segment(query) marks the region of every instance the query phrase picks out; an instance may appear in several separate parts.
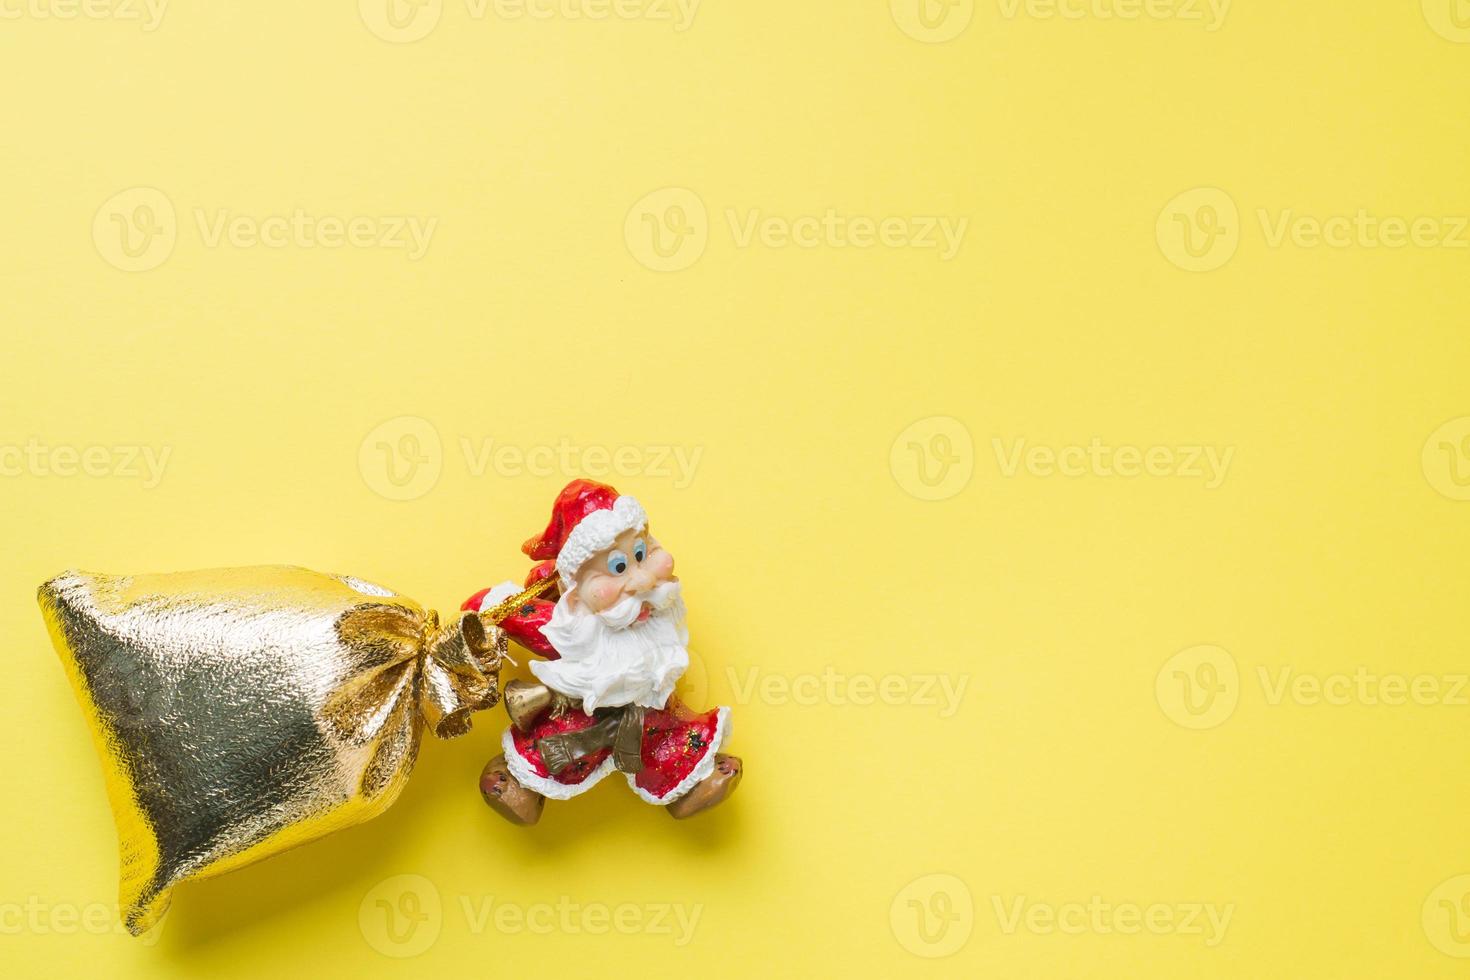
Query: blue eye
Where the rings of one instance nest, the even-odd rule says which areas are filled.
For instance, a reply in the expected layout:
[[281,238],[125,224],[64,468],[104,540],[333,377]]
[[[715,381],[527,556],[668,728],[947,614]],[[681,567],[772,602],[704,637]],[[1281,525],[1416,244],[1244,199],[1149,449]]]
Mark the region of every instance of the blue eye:
[[645,558],[647,553],[647,549],[645,541],[641,538],[635,541],[633,552],[636,561],[642,563]]
[[607,567],[609,572],[615,575],[621,575],[627,570],[628,564],[627,556],[622,551],[612,551],[608,557],[607,562]]

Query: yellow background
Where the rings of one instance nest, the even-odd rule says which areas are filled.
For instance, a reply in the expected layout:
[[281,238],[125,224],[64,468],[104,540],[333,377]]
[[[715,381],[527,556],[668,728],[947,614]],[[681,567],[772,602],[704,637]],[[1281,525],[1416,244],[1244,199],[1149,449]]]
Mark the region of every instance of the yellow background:
[[[1281,214],[1452,218],[1466,213],[1468,38],[1436,3],[1236,2],[1223,21],[1156,16],[1068,19],[993,1],[953,8],[933,44],[901,1],[706,0],[686,31],[658,19],[483,16],[452,0],[420,41],[384,40],[352,3],[177,4],[152,31],[121,18],[46,18],[67,0],[8,0],[0,27],[3,325],[0,628],[9,652],[0,703],[5,785],[0,795],[0,960],[24,975],[356,977],[642,970],[708,976],[1459,976],[1469,952],[1447,917],[1466,892],[1465,705],[1449,693],[1464,670],[1469,512],[1454,471],[1470,416],[1467,249],[1271,244]],[[36,584],[69,566],[116,573],[286,561],[375,579],[442,609],[525,568],[517,548],[587,457],[537,476],[465,458],[487,439],[513,446],[636,447],[638,466],[613,482],[643,499],[683,574],[709,699],[731,705],[747,779],[727,807],[679,825],[611,781],[524,831],[503,824],[480,803],[474,782],[504,723],[498,710],[462,741],[428,744],[405,796],[378,821],[234,874],[180,889],[161,933],[147,944],[72,918],[115,898],[115,839],[93,748],[33,603]],[[196,216],[292,214],[437,219],[430,249],[210,246]],[[915,247],[742,247],[729,217],[825,215],[969,219],[958,256]],[[1220,486],[1192,476],[1007,475],[994,447],[1088,445],[1233,449]],[[1084,904],[1231,907],[1224,936],[1008,929],[998,908]],[[467,917],[487,901],[519,909],[634,905],[700,914],[691,942],[650,927],[594,936],[564,915],[545,936]],[[1266,677],[1347,675],[1443,681],[1441,704],[1272,702]],[[155,269],[122,272],[108,201],[139,186],[162,192],[176,211],[176,244]],[[688,268],[656,273],[634,204],[670,187],[690,190],[707,212]],[[1239,675],[1215,675],[1235,709],[1203,731],[1180,725],[1170,658],[1204,644],[1224,649]],[[1211,271],[1184,271],[1170,201],[1204,187],[1232,202]],[[441,476],[411,500],[390,500],[381,450],[428,426],[441,442],[419,453]],[[104,475],[56,475],[57,446],[167,449],[157,486],[112,459]],[[405,884],[440,912],[399,924],[422,952],[384,932]],[[928,500],[915,464],[960,466],[944,500]],[[918,696],[925,677],[967,687],[952,715]],[[659,445],[702,454],[688,482],[655,465]],[[887,681],[897,703],[855,704],[849,696]],[[1209,221],[1186,196],[1184,220]]]

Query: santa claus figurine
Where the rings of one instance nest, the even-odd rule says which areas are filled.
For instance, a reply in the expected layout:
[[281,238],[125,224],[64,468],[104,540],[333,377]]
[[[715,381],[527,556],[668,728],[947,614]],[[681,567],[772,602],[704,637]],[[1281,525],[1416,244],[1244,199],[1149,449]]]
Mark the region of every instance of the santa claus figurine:
[[537,563],[521,586],[511,581],[473,595],[462,608],[487,613],[539,582],[547,588],[545,596],[499,612],[501,627],[518,643],[545,660],[529,664],[538,683],[511,681],[502,698],[513,723],[502,738],[503,753],[487,763],[479,783],[487,804],[503,817],[522,826],[537,823],[547,799],[564,800],[582,794],[617,769],[638,796],[682,819],[713,807],[731,795],[742,775],[741,760],[721,752],[731,732],[727,706],[696,715],[673,697],[675,683],[689,666],[684,604],[672,557],[652,535],[639,501],[596,481],[574,480],[558,494],[547,530],[523,544],[523,552]]

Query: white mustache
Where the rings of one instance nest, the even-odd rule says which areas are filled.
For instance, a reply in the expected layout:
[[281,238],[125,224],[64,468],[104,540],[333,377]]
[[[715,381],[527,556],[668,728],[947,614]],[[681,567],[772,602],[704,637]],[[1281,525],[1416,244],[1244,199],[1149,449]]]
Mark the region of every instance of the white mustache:
[[681,593],[681,583],[675,581],[662,583],[647,591],[624,598],[613,606],[596,614],[603,623],[614,629],[622,629],[634,624],[645,602],[656,611],[662,612],[674,605]]

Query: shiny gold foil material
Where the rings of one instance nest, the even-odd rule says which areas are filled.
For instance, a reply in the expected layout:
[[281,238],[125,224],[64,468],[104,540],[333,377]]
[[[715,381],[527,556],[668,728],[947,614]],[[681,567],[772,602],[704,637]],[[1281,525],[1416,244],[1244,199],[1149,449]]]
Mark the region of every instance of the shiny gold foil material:
[[149,929],[166,911],[173,887],[185,880],[215,876],[376,816],[392,804],[410,776],[424,727],[443,739],[466,733],[472,712],[493,706],[499,698],[498,673],[507,638],[490,620],[466,611],[448,624],[407,598],[360,580],[282,566],[116,577],[70,571],[41,586],[38,601],[98,744],[120,840],[122,921],[134,935]]

